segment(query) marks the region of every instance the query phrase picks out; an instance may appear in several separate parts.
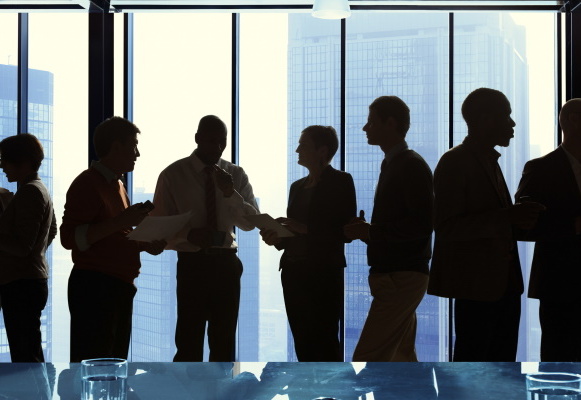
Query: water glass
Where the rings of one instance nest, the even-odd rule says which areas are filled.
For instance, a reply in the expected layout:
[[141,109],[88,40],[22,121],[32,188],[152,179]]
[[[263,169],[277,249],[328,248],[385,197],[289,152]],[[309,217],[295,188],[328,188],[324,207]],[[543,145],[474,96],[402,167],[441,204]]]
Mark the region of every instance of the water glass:
[[127,384],[128,366],[126,360],[117,358],[101,358],[97,359],[82,360],[81,364],[82,392],[81,400],[127,400]]
[[570,373],[535,373],[526,375],[527,400],[581,400],[581,375]]

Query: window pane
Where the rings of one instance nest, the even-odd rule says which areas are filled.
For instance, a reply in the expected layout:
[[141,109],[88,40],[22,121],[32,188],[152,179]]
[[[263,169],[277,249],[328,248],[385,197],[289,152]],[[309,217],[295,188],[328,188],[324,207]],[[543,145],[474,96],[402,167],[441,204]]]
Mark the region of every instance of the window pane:
[[[307,14],[242,14],[241,19],[240,42],[240,75],[241,79],[240,118],[240,164],[247,171],[262,212],[268,213],[274,217],[286,216],[287,195],[290,184],[308,173],[306,169],[298,165],[295,151],[301,131],[311,124],[331,125],[340,130],[340,22],[319,20]],[[239,232],[241,258],[244,266],[239,333],[240,361],[296,361],[292,337],[288,326],[278,268],[281,252],[264,244],[256,231]],[[339,155],[332,161],[336,168],[339,164]]]
[[[18,19],[17,14],[0,14],[0,140],[6,137],[11,136],[17,133],[17,71],[18,53],[17,49],[18,39]],[[2,313],[0,309],[0,362],[10,362],[10,355]],[[16,184],[8,182],[4,174],[0,172],[0,187],[5,188],[13,192],[16,190]]]
[[[555,13],[498,13],[461,13],[455,15],[454,82],[455,113],[454,118],[454,143],[459,144],[466,135],[466,126],[461,115],[461,104],[470,92],[480,87],[488,87],[502,91],[510,101],[512,109],[512,117],[516,123],[515,135],[508,148],[496,148],[502,155],[499,161],[511,194],[515,194],[525,161],[544,155],[555,148],[556,132],[555,104],[556,100],[555,73]],[[527,300],[523,294],[519,342],[518,359],[524,361],[539,361],[540,329],[538,322],[538,300]],[[534,246],[519,242],[519,253],[526,288]]]
[[[194,14],[134,14],[134,121],[142,132],[139,138],[140,156],[133,174],[133,202],[152,200],[158,175],[165,167],[177,160],[189,156],[196,146],[194,139],[199,119],[206,114],[218,115],[230,128],[231,105],[231,14]],[[134,319],[131,348],[133,361],[171,361],[175,353],[174,337],[176,317],[175,277],[177,256],[174,251],[167,251],[155,257],[142,252],[142,264],[140,276],[135,282],[138,289],[134,304]],[[222,156],[230,160],[231,149],[229,145]]]
[[[40,139],[44,147],[45,157],[39,172],[41,179],[49,189],[53,198],[55,213],[59,225],[62,220],[66,192],[73,179],[87,167],[88,84],[87,79],[88,59],[87,16],[82,14],[49,14],[39,13],[29,15],[29,131]],[[42,317],[43,340],[46,344],[45,359],[55,361],[69,361],[69,316],[67,298],[67,284],[72,264],[70,252],[61,248],[58,234],[46,255],[50,261],[49,300]]]
[[[373,200],[380,167],[384,154],[379,148],[369,146],[362,128],[366,123],[369,105],[375,98],[385,95],[397,95],[410,107],[411,126],[406,138],[409,147],[419,153],[433,169],[441,154],[447,149],[448,141],[448,15],[443,13],[363,13],[353,15],[347,22],[347,170],[353,174],[357,192],[358,208],[364,211],[369,221],[373,207]],[[348,246],[347,252],[349,265],[346,282],[346,356],[351,357],[363,326],[371,300],[367,281],[368,269],[365,244],[356,240]],[[418,322],[416,344],[417,355],[420,361],[443,361],[447,359],[447,300],[431,296],[426,296],[416,312]]]

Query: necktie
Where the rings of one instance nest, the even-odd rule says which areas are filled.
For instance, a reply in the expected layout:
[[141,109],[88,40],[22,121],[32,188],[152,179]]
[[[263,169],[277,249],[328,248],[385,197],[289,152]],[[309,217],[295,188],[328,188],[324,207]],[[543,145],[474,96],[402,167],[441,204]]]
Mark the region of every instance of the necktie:
[[216,198],[216,194],[214,182],[212,174],[213,170],[213,166],[206,166],[204,170],[206,174],[206,180],[205,189],[206,193],[205,197],[206,209],[207,224],[207,228],[211,230],[217,230],[217,221]]

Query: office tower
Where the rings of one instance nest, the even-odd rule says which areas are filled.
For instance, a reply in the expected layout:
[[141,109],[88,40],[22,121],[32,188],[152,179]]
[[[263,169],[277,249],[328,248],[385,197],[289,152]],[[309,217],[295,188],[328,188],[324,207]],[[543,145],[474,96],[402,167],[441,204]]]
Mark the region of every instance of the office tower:
[[[366,218],[370,220],[375,187],[383,154],[378,148],[369,146],[362,128],[367,119],[369,104],[377,97],[384,95],[397,95],[407,103],[411,111],[411,127],[406,139],[410,148],[421,154],[433,170],[439,158],[449,147],[449,27],[447,14],[391,14],[355,14],[346,21],[347,34],[346,53],[346,170],[353,175],[357,193],[358,208],[366,211]],[[528,125],[528,73],[524,29],[514,23],[509,14],[504,13],[464,14],[456,16],[454,27],[454,144],[460,143],[467,133],[459,109],[468,92],[484,86],[502,90],[511,102],[514,118],[517,123],[517,133],[509,148],[501,150],[500,164],[505,174],[510,192],[514,193],[524,164],[529,158]],[[305,170],[293,164],[292,159],[301,130],[308,125],[318,124],[339,126],[340,85],[339,81],[340,35],[325,32],[318,23],[309,16],[293,14],[289,16],[288,144],[289,148],[288,184],[305,175]],[[359,241],[346,245],[347,267],[345,278],[345,357],[350,361],[371,301],[367,281],[366,247]],[[418,309],[417,350],[420,361],[444,361],[448,359],[448,304],[446,300],[427,295]],[[521,249],[521,264],[527,265],[527,251]],[[295,359],[289,343],[289,360]]]

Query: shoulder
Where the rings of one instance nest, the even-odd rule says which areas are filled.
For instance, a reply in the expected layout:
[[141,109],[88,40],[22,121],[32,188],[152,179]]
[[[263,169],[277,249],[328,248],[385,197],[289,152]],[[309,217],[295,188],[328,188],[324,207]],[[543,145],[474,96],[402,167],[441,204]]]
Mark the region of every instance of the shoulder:
[[347,172],[339,170],[336,169],[331,166],[328,166],[324,173],[323,178],[336,180],[339,181],[352,181],[353,179],[351,174]]
[[432,174],[431,169],[422,156],[413,150],[408,149],[397,156],[392,162],[396,165],[398,170],[402,171],[403,175],[416,174]]
[[568,161],[567,155],[561,147],[558,148],[545,155],[544,156],[529,160],[526,164],[526,167],[530,168],[534,168],[545,167],[557,163],[561,160]]
[[105,182],[104,177],[93,168],[89,168],[78,175],[73,181],[70,186],[69,190],[76,190],[74,189],[83,190],[93,188]]
[[191,163],[190,157],[186,157],[175,161],[169,165],[164,169],[162,171],[159,176],[170,176],[175,173],[183,169],[190,163]]

